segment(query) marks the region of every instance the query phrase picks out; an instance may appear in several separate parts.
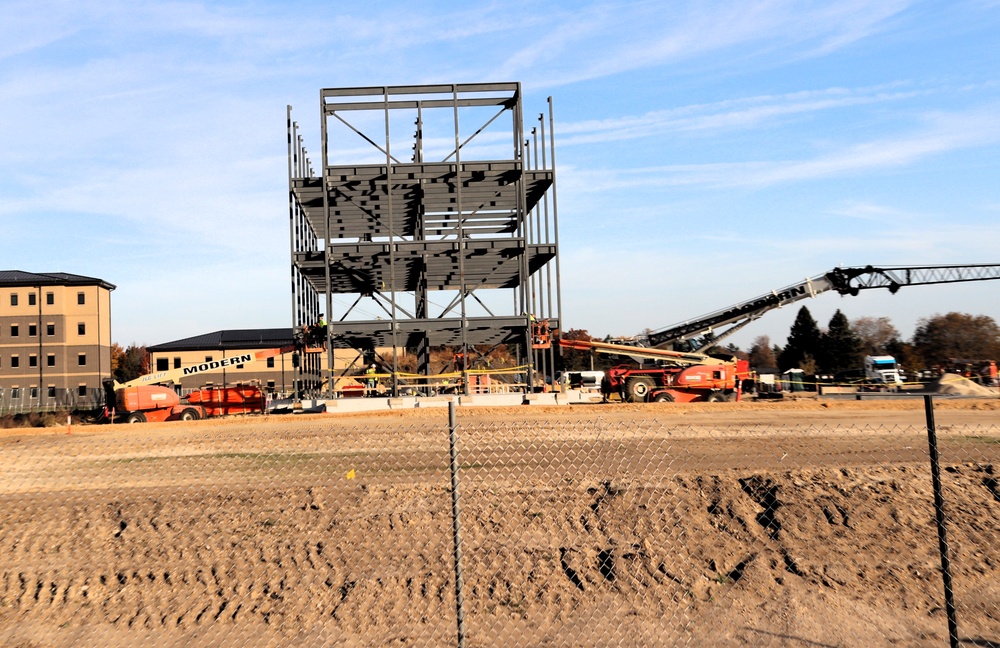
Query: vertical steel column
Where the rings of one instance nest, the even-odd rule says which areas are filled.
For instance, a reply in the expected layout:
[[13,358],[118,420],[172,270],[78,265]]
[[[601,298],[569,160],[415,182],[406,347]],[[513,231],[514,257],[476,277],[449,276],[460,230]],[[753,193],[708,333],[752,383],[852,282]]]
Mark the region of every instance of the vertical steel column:
[[[537,321],[541,321],[547,318],[548,314],[546,310],[540,273],[541,267],[538,273],[532,274],[530,278],[532,293],[532,301],[533,313]],[[530,250],[531,243],[538,244],[542,241],[542,228],[540,207],[537,203],[533,209],[534,225],[532,232],[532,236],[527,249]],[[542,377],[543,389],[549,373],[546,355],[544,349],[533,350],[536,368],[540,367],[540,372]],[[530,170],[539,170],[538,133],[537,128],[531,128],[531,143],[532,159],[531,163],[526,165]],[[531,338],[534,342],[534,334]]]
[[[533,333],[532,328],[535,318],[533,279],[530,272],[530,242],[532,238],[532,227],[531,214],[527,207],[527,201],[523,190],[519,194],[518,217],[519,222],[523,220],[523,237],[521,241],[522,252],[520,259],[521,288],[523,297],[524,307],[523,313],[526,320],[524,343],[527,368],[526,374],[527,378],[526,393],[532,393],[534,385],[534,377],[537,354],[532,345],[533,341]],[[524,139],[521,153],[522,167],[522,177],[525,170],[531,168],[530,142]]]
[[295,199],[293,188],[294,171],[297,171],[297,150],[293,145],[293,123],[291,117],[292,105],[286,105],[286,133],[287,137],[288,173],[289,224],[290,234],[290,256],[292,292],[292,317],[293,337],[295,332],[295,328],[299,325],[300,313],[299,301],[300,295],[300,287],[298,283],[298,274],[295,263],[295,254],[298,240],[297,231]]
[[525,349],[524,360],[527,366],[526,376],[527,380],[526,391],[530,391],[534,380],[534,360],[531,346],[530,297],[530,288],[528,280],[530,275],[529,258],[530,218],[527,212],[524,173],[526,167],[525,154],[527,144],[524,137],[521,84],[517,82],[512,109],[513,156],[517,173],[516,210],[515,220],[517,224],[515,238],[519,240],[521,249],[518,267],[518,281],[516,290],[519,292],[520,314],[524,319],[525,329],[521,344],[518,345],[518,365],[521,361],[520,348]]
[[383,87],[384,111],[386,167],[386,185],[389,231],[389,288],[391,312],[391,333],[393,365],[392,370],[392,397],[398,396],[398,356],[397,333],[398,326],[397,319],[395,269],[395,259],[397,246],[394,222],[394,209],[392,193],[392,176],[393,170],[390,139],[390,121],[389,86]]
[[467,331],[468,327],[466,298],[465,271],[465,255],[466,245],[464,227],[462,192],[462,184],[463,178],[462,171],[458,92],[458,85],[452,85],[455,155],[456,175],[456,201],[458,221],[458,250],[461,327],[462,368],[463,390],[464,394],[469,395],[468,350]]
[[[429,301],[427,277],[427,256],[425,252],[420,258],[421,267],[418,279],[417,289],[415,293],[415,317],[419,319],[427,319],[429,315]],[[417,373],[425,377],[420,381],[425,384],[430,373],[430,343],[427,331],[424,331],[418,342],[417,355]],[[422,102],[417,100],[417,114],[413,161],[417,164],[422,164],[424,160],[423,151],[423,135]],[[426,197],[424,193],[424,185],[425,181],[422,176],[418,183],[420,195],[418,219],[415,229],[417,240],[426,241]]]
[[[321,182],[323,199],[324,233],[322,256],[324,267],[325,289],[325,315],[328,323],[333,321],[332,296],[329,251],[331,242],[330,237],[330,220],[329,189],[327,175],[327,170],[329,166],[329,149],[327,122],[326,105],[321,90],[321,155],[322,159],[321,176]],[[328,387],[334,397],[334,357],[332,339],[332,327],[328,325],[326,336]],[[320,381],[322,385],[323,378],[321,374]],[[299,372],[301,376],[301,362]]]
[[947,540],[946,521],[940,471],[938,449],[934,416],[933,399],[932,395],[924,395],[924,401],[928,438],[936,523],[938,532],[940,557],[945,599],[945,604],[951,648],[958,648],[959,643],[955,604],[953,598],[952,578]]
[[553,242],[555,246],[556,292],[556,316],[561,328],[563,320],[561,296],[561,281],[559,247],[559,237],[557,207],[556,174],[556,164],[554,138],[554,124],[553,101],[550,95],[548,99],[549,113],[549,123],[550,151],[552,182],[551,188],[552,192],[553,236]]
[[[548,302],[547,311],[550,321],[554,313],[552,294],[552,265],[547,262],[545,266],[546,280],[546,295]],[[538,120],[540,125],[541,155],[540,167],[544,172],[547,167],[545,124],[543,114],[539,114]],[[544,218],[544,243],[547,245],[551,243],[550,234],[550,226],[548,202],[548,196],[547,191],[542,199],[542,207]],[[554,386],[555,381],[556,357],[555,350],[557,345],[551,343],[552,331],[550,327],[550,345],[547,350],[548,364],[550,368]]]

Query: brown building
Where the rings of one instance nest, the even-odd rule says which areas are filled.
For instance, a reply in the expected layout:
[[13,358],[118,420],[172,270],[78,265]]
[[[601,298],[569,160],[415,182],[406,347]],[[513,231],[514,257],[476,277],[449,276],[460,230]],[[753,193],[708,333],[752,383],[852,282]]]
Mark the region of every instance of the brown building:
[[9,270],[0,272],[0,412],[97,407],[103,400],[102,379],[111,377],[111,314],[110,293],[116,286],[100,279],[65,273],[36,273]]

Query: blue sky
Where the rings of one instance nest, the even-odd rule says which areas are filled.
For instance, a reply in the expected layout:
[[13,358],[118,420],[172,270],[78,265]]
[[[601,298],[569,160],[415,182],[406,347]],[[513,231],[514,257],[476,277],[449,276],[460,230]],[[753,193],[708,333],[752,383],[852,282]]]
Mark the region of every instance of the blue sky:
[[[195,2],[7,0],[0,37],[0,268],[97,276],[119,286],[113,294],[113,337],[117,342],[155,344],[226,328],[280,327],[290,325],[285,113],[289,103],[318,166],[319,90],[326,86],[522,81],[526,116],[544,112],[554,98],[564,325],[599,335],[628,335],[695,317],[842,265],[1000,264],[1000,1],[808,0],[401,2]],[[1000,318],[999,281],[840,297],[828,294],[804,303],[823,326],[838,307],[849,317],[886,316],[908,338],[920,317],[955,311]],[[760,334],[783,344],[798,306],[772,312],[731,339],[745,348]]]

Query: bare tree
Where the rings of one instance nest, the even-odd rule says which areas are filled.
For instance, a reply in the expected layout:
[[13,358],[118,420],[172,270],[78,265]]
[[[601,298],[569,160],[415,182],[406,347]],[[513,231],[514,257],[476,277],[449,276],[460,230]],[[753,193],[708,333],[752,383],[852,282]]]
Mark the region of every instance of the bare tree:
[[962,313],[952,312],[945,315],[938,314],[931,317],[920,319],[913,338],[913,346],[928,365],[943,362],[950,358],[983,359],[995,359],[1000,357],[1000,327],[992,318],[982,315],[978,316]]
[[768,336],[762,335],[754,339],[749,351],[749,360],[752,367],[759,368],[777,368],[777,362],[775,353]]
[[851,323],[851,329],[857,337],[861,339],[863,353],[875,355],[887,353],[886,347],[891,342],[900,338],[899,332],[892,324],[888,317],[866,317],[855,318]]

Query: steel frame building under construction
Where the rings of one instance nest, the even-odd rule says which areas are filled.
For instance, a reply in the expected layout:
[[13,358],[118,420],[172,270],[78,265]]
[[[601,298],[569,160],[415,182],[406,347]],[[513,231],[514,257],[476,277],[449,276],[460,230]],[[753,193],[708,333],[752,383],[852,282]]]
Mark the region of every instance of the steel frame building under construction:
[[[404,349],[417,354],[418,375],[431,375],[430,348],[450,347],[473,359],[476,350],[503,344],[516,348],[529,385],[536,384],[537,373],[552,374],[554,350],[533,344],[532,331],[543,320],[553,330],[560,328],[561,311],[552,101],[529,132],[524,123],[520,83],[327,88],[320,91],[322,167],[316,176],[289,106],[287,123],[293,313],[293,326],[306,327],[326,313],[328,348],[352,348],[369,355],[377,349],[392,349],[393,390],[396,394],[399,353]],[[339,375],[330,352],[327,376]]]

